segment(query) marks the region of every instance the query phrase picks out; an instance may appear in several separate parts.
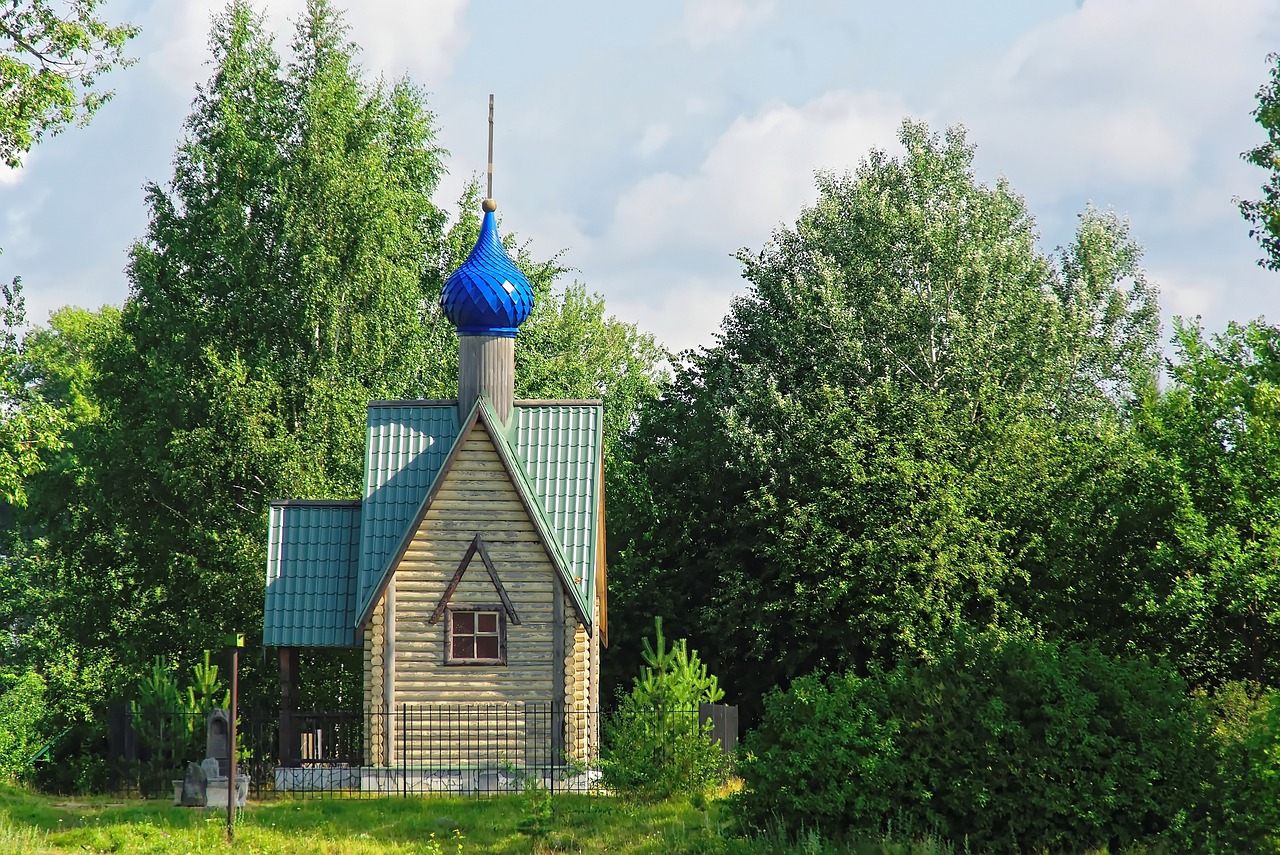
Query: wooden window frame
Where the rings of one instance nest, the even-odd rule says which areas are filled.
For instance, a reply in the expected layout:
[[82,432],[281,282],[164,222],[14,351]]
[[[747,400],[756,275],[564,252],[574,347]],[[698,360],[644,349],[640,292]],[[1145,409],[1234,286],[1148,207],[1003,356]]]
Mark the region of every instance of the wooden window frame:
[[[507,666],[507,614],[503,604],[456,604],[450,603],[445,606],[445,651],[444,665],[449,666]],[[461,658],[453,656],[453,615],[457,612],[484,613],[493,613],[497,615],[499,654],[498,658]]]

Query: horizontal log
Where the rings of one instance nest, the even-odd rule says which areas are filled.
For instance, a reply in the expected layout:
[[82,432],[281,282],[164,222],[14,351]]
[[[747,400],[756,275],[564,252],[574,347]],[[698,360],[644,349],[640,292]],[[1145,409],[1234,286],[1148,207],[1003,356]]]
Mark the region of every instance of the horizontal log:
[[427,643],[406,643],[397,664],[397,674],[421,674],[436,673],[442,669],[448,673],[460,670],[469,673],[487,673],[494,679],[493,675],[521,675],[532,670],[550,679],[551,669],[542,644],[513,649],[508,645],[507,666],[457,666],[445,664],[443,638]]
[[454,493],[465,494],[476,493],[492,497],[498,491],[506,491],[518,501],[519,499],[505,473],[492,473],[483,476],[473,473],[459,473],[451,471],[445,478],[438,495]]
[[440,537],[442,533],[465,533],[469,542],[478,531],[488,540],[487,532],[493,530],[525,533],[535,531],[533,524],[526,515],[513,516],[509,514],[501,515],[488,515],[479,509],[467,518],[438,518],[428,517],[422,531],[427,537]]
[[523,507],[510,508],[497,506],[510,504],[504,501],[489,503],[477,499],[467,508],[440,508],[433,506],[427,514],[426,519],[428,525],[444,522],[457,523],[469,523],[479,520],[488,522],[497,521],[527,521],[529,516]]
[[406,689],[397,693],[397,702],[412,705],[455,704],[491,704],[545,702],[549,700],[545,687],[532,687],[522,690],[514,688],[504,691],[487,691],[471,686],[458,686],[452,689],[429,690],[424,688],[419,690]]
[[469,511],[479,506],[492,510],[525,513],[525,507],[517,498],[507,499],[493,496],[492,491],[467,491],[465,495],[457,491],[443,489],[437,495],[431,506],[430,513],[456,511]]
[[[527,593],[543,591],[550,595],[555,579],[548,568],[527,564],[517,569],[505,567],[497,572],[508,594],[520,591]],[[445,573],[441,567],[428,568],[415,564],[408,567],[402,567],[398,572],[398,594],[444,591],[456,570]],[[477,591],[483,589],[494,590],[491,580],[481,564],[481,567],[468,567],[458,587]]]
[[496,455],[488,456],[468,452],[464,450],[455,461],[449,473],[456,472],[460,473],[481,472],[500,472],[505,474],[506,468]]
[[486,439],[479,441],[469,439],[465,442],[459,452],[459,461],[463,459],[484,459],[499,463],[501,459],[492,443]]
[[[517,583],[509,583],[504,580],[504,588],[513,603],[523,603],[532,607],[541,604],[549,604],[552,599],[552,590],[549,580],[544,581]],[[397,595],[397,603],[398,611],[405,606],[429,602],[433,608],[435,602],[446,589],[444,585],[423,585],[399,591]],[[497,596],[496,589],[491,585],[463,590],[461,584],[450,600],[456,603],[474,602]]]
[[[407,581],[411,583],[439,578],[450,579],[456,570],[463,551],[454,556],[427,557],[427,551],[417,546],[410,546],[396,572],[397,584]],[[495,567],[505,582],[509,575],[517,578],[521,574],[548,574],[552,565],[543,556],[543,551],[540,546],[526,551],[520,558],[508,558],[502,561],[500,566],[495,558]]]
[[[397,675],[396,688],[407,692],[461,691],[499,693],[506,691],[529,691],[534,689],[548,694],[552,684],[549,675],[536,669],[507,669],[503,670],[472,668],[442,668],[428,672],[418,671]],[[500,674],[502,679],[492,678],[495,673]],[[408,700],[397,696],[397,702]]]
[[452,542],[461,543],[463,552],[477,533],[480,533],[486,542],[492,560],[497,564],[498,559],[493,553],[493,547],[497,546],[501,549],[505,543],[538,543],[538,538],[532,526],[524,528],[503,523],[487,523],[480,521],[467,528],[454,528],[438,525],[427,526],[422,533],[426,540],[441,547]]
[[452,684],[397,684],[397,702],[411,705],[444,704],[495,704],[543,700],[550,700],[549,687],[544,683],[515,683],[498,686],[462,683]]
[[[397,575],[406,564],[428,571],[446,572],[451,576],[461,560],[468,544],[464,541],[452,541],[446,544],[424,541],[411,544],[397,569]],[[486,543],[492,560],[501,577],[506,566],[524,564],[538,566],[549,572],[553,566],[542,543],[536,539],[518,542],[498,544]],[[449,568],[444,570],[440,565]]]
[[[499,574],[503,587],[514,602],[518,598],[528,602],[549,601],[554,591],[554,580],[550,572],[535,574],[521,574],[515,578],[507,578],[508,574]],[[456,588],[454,595],[468,601],[479,599],[491,599],[497,596],[496,588],[483,569],[469,568]],[[398,607],[402,596],[411,601],[429,597],[439,597],[449,586],[436,580],[443,579],[446,583],[453,574],[446,578],[433,573],[434,578],[428,581],[426,573],[417,576],[412,583],[401,588],[397,595]]]
[[494,491],[487,496],[449,503],[451,506],[432,505],[425,516],[427,520],[442,519],[465,519],[478,512],[487,511],[512,515],[522,518],[527,516],[526,509],[516,501],[514,496],[507,496],[500,492]]

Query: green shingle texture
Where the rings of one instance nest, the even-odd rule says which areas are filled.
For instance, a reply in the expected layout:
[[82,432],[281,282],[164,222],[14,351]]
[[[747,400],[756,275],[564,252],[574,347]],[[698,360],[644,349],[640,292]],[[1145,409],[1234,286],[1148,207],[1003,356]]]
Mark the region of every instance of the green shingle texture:
[[277,502],[270,507],[263,642],[267,646],[328,647],[351,647],[354,643],[354,619],[356,603],[355,573],[359,551],[360,505],[354,502]]
[[588,404],[540,405],[517,405],[512,423],[511,444],[565,558],[573,584],[589,619],[594,595],[598,510],[600,501],[598,475],[602,451],[601,406]]
[[359,566],[360,604],[364,605],[394,555],[401,540],[446,458],[459,430],[456,404],[436,402],[374,402],[369,405],[365,467],[365,489],[361,521],[362,543]]

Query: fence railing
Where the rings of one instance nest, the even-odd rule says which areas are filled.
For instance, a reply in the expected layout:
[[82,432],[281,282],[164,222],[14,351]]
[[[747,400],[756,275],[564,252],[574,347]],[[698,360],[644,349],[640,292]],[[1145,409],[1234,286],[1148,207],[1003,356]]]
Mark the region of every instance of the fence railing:
[[[548,702],[517,704],[401,705],[389,712],[293,712],[281,719],[279,712],[242,711],[238,725],[238,774],[250,776],[250,799],[265,799],[288,793],[298,796],[332,795],[350,798],[439,794],[482,795],[516,791],[530,781],[554,791],[587,791],[600,782],[599,761],[608,754],[612,711],[566,709]],[[153,711],[116,713],[123,718],[112,723],[112,766],[117,775],[119,792],[134,792],[145,797],[170,797],[188,762],[200,762],[206,755],[205,716]],[[737,707],[705,705],[697,708],[654,710],[647,724],[657,754],[674,750],[678,740],[697,732],[732,754],[737,742]]]

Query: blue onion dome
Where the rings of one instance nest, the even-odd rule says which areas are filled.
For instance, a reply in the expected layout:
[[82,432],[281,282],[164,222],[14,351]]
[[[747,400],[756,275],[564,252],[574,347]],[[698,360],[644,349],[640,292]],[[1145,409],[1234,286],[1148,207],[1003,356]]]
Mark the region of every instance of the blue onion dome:
[[485,199],[483,219],[477,242],[465,261],[448,279],[442,292],[441,301],[445,314],[455,326],[459,335],[484,335],[514,338],[521,323],[527,319],[533,307],[533,291],[529,282],[512,261],[499,239],[493,201]]

